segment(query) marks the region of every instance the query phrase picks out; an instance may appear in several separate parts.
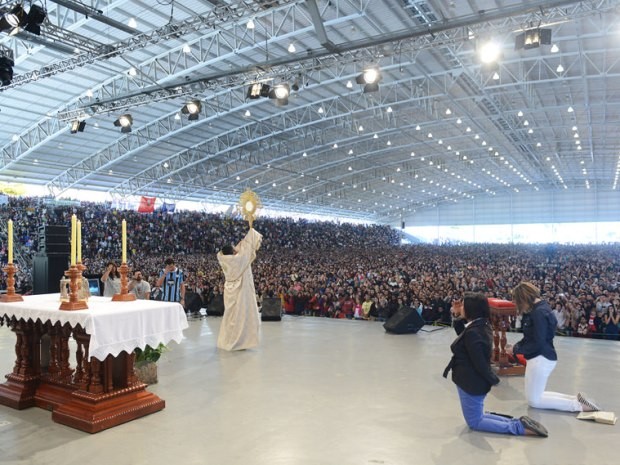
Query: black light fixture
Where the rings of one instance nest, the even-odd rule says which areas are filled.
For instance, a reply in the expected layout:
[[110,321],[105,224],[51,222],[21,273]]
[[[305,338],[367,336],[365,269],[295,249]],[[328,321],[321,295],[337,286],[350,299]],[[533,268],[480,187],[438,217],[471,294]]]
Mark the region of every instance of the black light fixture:
[[75,134],[78,132],[84,132],[85,127],[86,125],[85,121],[75,120],[71,123],[71,134]]
[[281,83],[274,86],[269,93],[269,99],[276,99],[276,106],[283,106],[288,104],[288,98],[290,94],[290,87],[288,83]]
[[13,78],[13,71],[14,61],[9,58],[4,56],[0,56],[0,82],[2,86],[8,86],[11,82]]
[[41,35],[41,26],[47,16],[46,10],[37,5],[32,5],[25,19],[24,24],[25,22],[24,29],[27,31],[36,35]]
[[552,30],[543,28],[531,28],[519,34],[515,37],[515,50],[537,48],[541,45],[550,45],[551,43]]
[[268,97],[271,89],[269,85],[262,83],[254,83],[249,86],[246,98],[253,99],[258,99],[261,97]]
[[195,99],[190,101],[181,108],[181,113],[188,115],[188,120],[193,121],[198,119],[202,106],[201,102]]
[[24,24],[26,19],[26,13],[23,6],[20,5],[16,5],[12,8],[2,16],[2,21],[0,21],[0,30],[3,31],[16,28]]
[[129,114],[125,114],[120,116],[117,120],[115,120],[113,124],[117,127],[121,127],[121,132],[124,133],[128,133],[132,131],[133,117]]
[[378,84],[381,79],[381,73],[377,67],[373,67],[366,69],[363,73],[356,77],[356,84],[364,85],[363,92],[366,93],[375,92],[379,90],[379,84]]

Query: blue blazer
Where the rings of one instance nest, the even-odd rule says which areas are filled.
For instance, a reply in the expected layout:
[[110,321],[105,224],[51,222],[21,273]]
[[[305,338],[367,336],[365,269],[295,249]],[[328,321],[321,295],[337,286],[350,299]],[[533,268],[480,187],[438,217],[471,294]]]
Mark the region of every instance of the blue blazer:
[[522,323],[523,338],[513,346],[513,354],[521,354],[528,360],[542,354],[547,360],[557,361],[557,354],[553,344],[553,340],[557,325],[557,320],[550,307],[546,301],[540,301],[534,305],[531,311],[523,314]]
[[500,380],[491,367],[492,337],[492,330],[487,319],[481,318],[473,321],[464,329],[451,345],[451,350],[453,354],[451,361],[444,371],[444,378],[452,369],[452,381],[460,388],[471,395],[484,395],[488,393],[493,385],[498,384]]

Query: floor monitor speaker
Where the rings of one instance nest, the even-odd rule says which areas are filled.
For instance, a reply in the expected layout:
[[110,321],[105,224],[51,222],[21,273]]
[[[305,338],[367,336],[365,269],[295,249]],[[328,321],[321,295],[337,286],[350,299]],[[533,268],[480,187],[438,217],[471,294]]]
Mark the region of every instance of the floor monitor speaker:
[[384,328],[387,332],[396,334],[417,333],[424,325],[424,321],[415,308],[401,306],[393,316],[386,321]]
[[206,310],[207,316],[223,316],[225,310],[223,297],[221,294],[213,297],[211,301],[207,306]]
[[280,298],[264,298],[262,303],[261,310],[261,321],[280,321],[281,319],[282,307]]

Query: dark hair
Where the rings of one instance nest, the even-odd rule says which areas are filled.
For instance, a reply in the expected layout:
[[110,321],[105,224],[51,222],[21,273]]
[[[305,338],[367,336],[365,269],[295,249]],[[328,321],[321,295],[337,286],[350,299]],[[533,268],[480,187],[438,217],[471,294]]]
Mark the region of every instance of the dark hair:
[[225,245],[221,250],[223,255],[233,255],[234,253],[234,249],[232,245]]
[[483,293],[477,292],[466,292],[464,295],[464,309],[465,317],[468,321],[472,321],[478,318],[490,318],[490,311],[487,297]]
[[164,263],[166,266],[170,265],[174,265],[175,263],[175,262],[173,258],[167,258]]

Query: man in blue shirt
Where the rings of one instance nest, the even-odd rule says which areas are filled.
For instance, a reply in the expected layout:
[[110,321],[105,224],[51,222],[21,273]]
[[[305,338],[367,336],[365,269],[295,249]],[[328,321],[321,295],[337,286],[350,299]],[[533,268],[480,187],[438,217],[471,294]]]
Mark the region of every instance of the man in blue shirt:
[[162,289],[162,299],[160,300],[171,302],[179,302],[184,306],[185,289],[184,274],[175,264],[174,259],[168,257],[165,261],[165,267],[161,272],[156,284],[156,285]]

